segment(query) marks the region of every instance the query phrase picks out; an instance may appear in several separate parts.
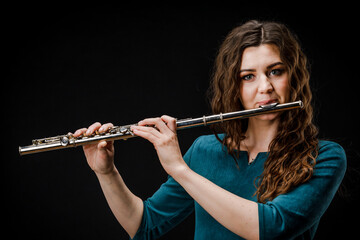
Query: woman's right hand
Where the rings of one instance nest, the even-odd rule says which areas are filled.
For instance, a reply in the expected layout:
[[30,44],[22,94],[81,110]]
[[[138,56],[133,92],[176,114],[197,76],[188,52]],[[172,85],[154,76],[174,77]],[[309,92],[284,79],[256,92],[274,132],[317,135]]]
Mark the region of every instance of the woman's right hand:
[[[91,144],[84,145],[83,148],[88,164],[93,171],[98,174],[106,174],[110,173],[115,169],[114,162],[114,150],[113,141],[106,141],[105,140]],[[96,130],[100,133],[105,132],[114,125],[111,123],[101,125],[98,121],[87,128],[77,129],[73,135],[74,137],[78,137],[82,135],[87,136],[91,136]]]

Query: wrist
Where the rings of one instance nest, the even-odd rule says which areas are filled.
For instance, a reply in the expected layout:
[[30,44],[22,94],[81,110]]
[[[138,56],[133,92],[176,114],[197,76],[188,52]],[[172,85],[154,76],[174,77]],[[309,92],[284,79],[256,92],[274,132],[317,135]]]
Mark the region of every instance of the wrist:
[[96,163],[90,168],[98,175],[104,175],[113,174],[116,169],[116,168],[113,161],[112,162],[103,164],[101,163]]
[[185,164],[182,164],[173,169],[169,174],[170,175],[177,181],[179,182],[181,178],[182,179],[183,179],[191,169],[189,168],[187,164],[183,163]]
[[102,182],[111,183],[113,179],[120,175],[116,167],[114,167],[110,170],[105,172],[95,172],[96,175],[99,181]]

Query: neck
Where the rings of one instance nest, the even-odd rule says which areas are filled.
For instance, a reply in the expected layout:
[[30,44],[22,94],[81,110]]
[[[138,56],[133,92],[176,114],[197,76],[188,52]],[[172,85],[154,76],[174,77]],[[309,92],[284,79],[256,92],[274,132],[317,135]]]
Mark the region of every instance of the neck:
[[246,144],[250,147],[257,152],[267,152],[271,141],[273,140],[276,135],[278,128],[279,120],[277,119],[269,121],[261,120],[255,118],[251,118],[250,117],[248,126],[245,136],[246,134]]

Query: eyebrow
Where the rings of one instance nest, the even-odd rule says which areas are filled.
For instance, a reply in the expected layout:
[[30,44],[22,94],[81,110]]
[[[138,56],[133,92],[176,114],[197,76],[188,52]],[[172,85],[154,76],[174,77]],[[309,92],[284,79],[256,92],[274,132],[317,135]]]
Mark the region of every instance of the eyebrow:
[[[278,65],[284,65],[284,63],[280,62],[276,62],[276,63],[271,64],[265,68],[270,69]],[[240,72],[244,72],[246,71],[253,72],[257,71],[254,69],[241,69]]]

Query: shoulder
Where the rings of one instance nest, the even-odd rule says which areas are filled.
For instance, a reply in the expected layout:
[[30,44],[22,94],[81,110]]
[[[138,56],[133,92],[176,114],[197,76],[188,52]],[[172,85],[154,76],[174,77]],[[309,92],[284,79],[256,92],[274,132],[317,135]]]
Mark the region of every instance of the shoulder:
[[318,156],[316,162],[315,169],[325,169],[329,169],[327,170],[333,173],[333,174],[342,176],[345,174],[346,168],[346,154],[344,150],[341,145],[332,141],[319,140]]
[[342,161],[346,161],[346,155],[344,150],[341,145],[335,142],[331,141],[324,140],[320,140],[319,143],[319,157],[332,158],[338,158],[342,160]]

